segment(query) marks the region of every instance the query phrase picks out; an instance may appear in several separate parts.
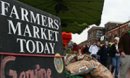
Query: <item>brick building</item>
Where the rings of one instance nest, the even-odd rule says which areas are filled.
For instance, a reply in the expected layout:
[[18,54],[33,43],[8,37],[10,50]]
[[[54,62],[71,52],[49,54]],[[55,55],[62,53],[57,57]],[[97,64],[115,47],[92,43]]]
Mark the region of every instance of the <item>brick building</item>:
[[129,30],[130,30],[130,21],[129,21],[125,23],[117,23],[107,22],[109,23],[105,24],[105,28],[101,27],[92,27],[88,32],[88,40],[85,41],[79,44],[81,46],[86,44],[89,45],[93,43],[93,41],[97,41],[100,40],[101,37],[104,36],[106,37],[104,39],[109,41],[113,41],[114,37],[117,37],[115,36],[120,37],[123,35],[123,34]]
[[115,23],[114,25],[113,23],[111,24],[110,22],[105,25],[105,39],[109,41],[111,41],[115,38],[114,37],[118,36],[116,37],[121,37],[123,34],[129,30],[130,30],[130,26],[129,28],[130,24],[130,21],[127,22],[122,24],[117,23],[119,24]]
[[99,41],[101,36],[105,35],[104,34],[104,28],[102,27],[92,27],[88,32],[88,40],[87,43],[88,41],[91,45],[94,41]]

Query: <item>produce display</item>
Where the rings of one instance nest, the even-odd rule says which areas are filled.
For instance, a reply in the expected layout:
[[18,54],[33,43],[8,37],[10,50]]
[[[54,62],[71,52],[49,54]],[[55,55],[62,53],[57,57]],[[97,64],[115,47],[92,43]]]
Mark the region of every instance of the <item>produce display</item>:
[[71,74],[73,75],[77,75],[86,76],[84,75],[89,76],[87,75],[92,76],[89,78],[113,78],[113,76],[109,70],[104,66],[101,64],[94,58],[89,55],[85,54],[81,55],[72,54],[68,54],[66,57],[65,61],[66,67],[65,65],[66,71],[67,71]]

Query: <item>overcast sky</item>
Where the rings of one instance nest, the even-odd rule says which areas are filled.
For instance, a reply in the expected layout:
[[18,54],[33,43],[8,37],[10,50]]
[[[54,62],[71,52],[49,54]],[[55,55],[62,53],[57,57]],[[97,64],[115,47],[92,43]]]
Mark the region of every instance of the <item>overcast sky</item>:
[[[121,23],[126,22],[130,20],[130,0],[103,0],[105,1],[104,4],[104,5],[101,18],[101,22],[100,26],[104,27],[104,24],[108,22],[117,22]],[[77,43],[78,44],[86,40],[87,40],[87,31],[91,28],[88,28],[84,29],[84,30],[80,35],[78,34],[73,34],[72,37],[72,41]]]

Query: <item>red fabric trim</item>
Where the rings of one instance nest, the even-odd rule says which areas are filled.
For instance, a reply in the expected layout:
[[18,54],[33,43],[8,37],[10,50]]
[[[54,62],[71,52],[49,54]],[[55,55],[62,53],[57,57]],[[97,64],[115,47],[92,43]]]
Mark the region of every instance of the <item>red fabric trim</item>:
[[[41,57],[57,57],[55,55],[51,55],[39,54],[22,54],[14,53],[4,52],[0,52],[0,55],[5,55],[18,56],[28,56],[32,57],[30,56]],[[60,56],[63,57],[65,56]]]

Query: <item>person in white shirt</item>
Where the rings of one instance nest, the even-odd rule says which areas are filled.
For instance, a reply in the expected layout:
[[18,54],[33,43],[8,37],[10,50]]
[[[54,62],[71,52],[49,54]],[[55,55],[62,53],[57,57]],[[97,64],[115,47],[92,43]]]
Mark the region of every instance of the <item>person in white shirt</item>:
[[99,47],[95,44],[97,43],[95,42],[90,46],[89,50],[90,54],[91,55],[96,58],[97,56],[97,52],[99,51]]

